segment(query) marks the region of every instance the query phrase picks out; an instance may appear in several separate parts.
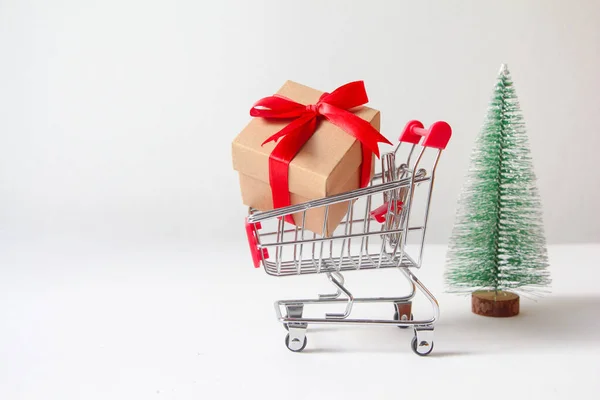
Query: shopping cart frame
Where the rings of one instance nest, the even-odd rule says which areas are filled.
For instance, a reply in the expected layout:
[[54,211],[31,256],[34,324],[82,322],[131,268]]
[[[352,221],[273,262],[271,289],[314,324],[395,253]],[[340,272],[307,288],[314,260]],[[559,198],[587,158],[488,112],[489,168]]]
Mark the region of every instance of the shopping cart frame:
[[[417,355],[429,355],[433,349],[433,331],[440,314],[439,305],[435,297],[412,271],[421,267],[435,175],[440,157],[451,136],[451,128],[446,122],[435,122],[428,130],[418,121],[410,121],[406,126],[394,151],[381,155],[381,173],[374,175],[369,186],[348,192],[282,208],[262,212],[250,208],[246,226],[250,248],[255,267],[263,266],[267,274],[277,277],[325,273],[337,292],[331,294],[321,294],[317,298],[286,300],[279,300],[274,303],[277,318],[289,332],[285,339],[286,346],[292,351],[302,351],[307,344],[306,333],[309,324],[343,324],[412,327],[415,333],[410,346]],[[344,271],[396,268],[409,283],[411,292],[402,296],[384,297],[354,297],[345,285]],[[366,319],[350,318],[355,303],[390,303],[394,305],[395,313],[393,319]],[[327,235],[326,230],[329,206],[344,202],[348,202],[348,212],[335,233],[343,229],[343,233]],[[344,313],[327,313],[324,318],[303,317],[304,305],[346,303]],[[305,220],[307,211],[324,207],[324,221],[321,236],[313,233],[311,238],[306,238]],[[429,301],[433,310],[430,318],[415,320],[412,314],[412,300],[418,292],[422,293]],[[416,187],[424,188],[426,202],[421,224],[410,224]],[[285,216],[302,214],[301,224],[286,230]],[[416,249],[409,254],[407,247],[408,236],[414,233],[420,234]],[[354,211],[360,200],[366,200],[364,218],[354,218]],[[428,170],[421,165],[424,155],[431,149],[436,151]],[[399,163],[399,151],[404,144],[410,146],[406,163]],[[377,238],[381,239],[380,252],[369,252],[370,243]],[[360,253],[353,255],[352,240],[361,242]],[[333,257],[333,246],[342,242],[340,256]],[[271,230],[263,228],[262,224],[270,221],[277,226]],[[355,223],[363,227],[358,233],[352,233]],[[329,257],[323,255],[325,244],[329,244]],[[375,208],[374,199],[382,199],[382,205]],[[293,255],[285,257],[285,249],[293,250]],[[312,251],[309,258],[305,247],[310,246]],[[270,259],[269,249],[275,255],[274,260]],[[316,256],[317,245],[321,248]],[[274,235],[276,240],[268,241]]]

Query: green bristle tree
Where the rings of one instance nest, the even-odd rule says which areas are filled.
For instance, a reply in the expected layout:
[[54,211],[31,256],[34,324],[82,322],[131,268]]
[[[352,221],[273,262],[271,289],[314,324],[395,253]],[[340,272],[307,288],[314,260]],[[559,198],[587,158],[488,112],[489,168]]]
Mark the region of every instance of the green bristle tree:
[[483,315],[496,316],[509,316],[519,314],[519,298],[517,292],[536,292],[550,284],[550,279],[540,200],[536,186],[536,179],[529,150],[525,126],[511,77],[506,65],[501,66],[485,122],[476,141],[466,182],[461,196],[447,256],[446,282],[450,292],[472,293],[473,312]]

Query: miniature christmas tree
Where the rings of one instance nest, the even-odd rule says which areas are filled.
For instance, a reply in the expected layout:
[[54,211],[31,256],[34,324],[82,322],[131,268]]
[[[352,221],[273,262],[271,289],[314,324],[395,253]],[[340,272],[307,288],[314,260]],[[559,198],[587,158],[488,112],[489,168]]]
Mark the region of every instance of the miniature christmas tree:
[[511,77],[506,65],[502,65],[494,90],[487,116],[473,151],[467,180],[461,196],[455,225],[448,250],[446,280],[450,292],[472,293],[472,311],[480,315],[497,316],[511,316],[519,313],[519,297],[517,293],[535,292],[550,284],[550,280],[540,201],[523,119]]

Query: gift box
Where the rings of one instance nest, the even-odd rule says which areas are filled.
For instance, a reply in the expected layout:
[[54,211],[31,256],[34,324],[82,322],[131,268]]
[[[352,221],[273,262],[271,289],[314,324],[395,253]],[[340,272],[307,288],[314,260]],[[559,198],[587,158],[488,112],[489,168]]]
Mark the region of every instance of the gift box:
[[[274,185],[287,186],[279,189],[288,198],[284,201],[275,199],[275,205],[297,204],[357,189],[369,181],[373,172],[374,158],[369,156],[375,151],[378,157],[377,142],[389,142],[378,133],[380,125],[380,111],[364,106],[352,107],[339,111],[344,106],[366,103],[366,92],[362,100],[345,100],[353,93],[346,87],[341,87],[330,95],[292,81],[287,81],[274,96],[263,99],[258,103],[272,108],[265,111],[255,105],[250,114],[255,116],[233,141],[232,146],[233,168],[238,172],[243,204],[261,211],[274,209]],[[324,233],[325,207],[307,210],[304,222],[304,228],[320,235],[330,236],[348,211],[348,202],[343,202],[329,206],[326,228]],[[300,147],[286,167],[277,164],[279,157],[272,157],[277,146],[289,146],[290,142]],[[285,220],[301,227],[303,212],[298,212]],[[276,167],[287,171],[287,177],[278,184]],[[290,137],[287,143],[282,143],[287,137],[277,143],[279,132],[289,133]],[[371,150],[367,151],[363,143],[367,143],[361,135],[368,137]],[[339,122],[344,118],[353,121],[349,129],[345,127],[350,123]],[[298,143],[298,137],[309,138],[303,143]],[[356,92],[357,86],[355,81],[351,89]],[[358,89],[365,91],[361,81]],[[363,158],[369,164],[366,168],[363,164]],[[316,113],[311,121],[311,112]]]

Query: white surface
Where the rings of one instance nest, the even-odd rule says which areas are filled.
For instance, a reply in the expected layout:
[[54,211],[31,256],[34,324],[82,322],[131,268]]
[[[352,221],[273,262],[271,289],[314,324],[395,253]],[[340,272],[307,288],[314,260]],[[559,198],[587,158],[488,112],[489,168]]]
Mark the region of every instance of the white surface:
[[600,226],[596,211],[600,198],[596,153],[600,145],[596,117],[600,112],[600,35],[598,25],[600,2],[595,0],[499,1],[464,0],[410,1],[303,1],[259,0],[179,1],[89,0],[29,1],[1,0],[0,5],[0,229],[26,233],[75,233],[103,238],[118,233],[128,237],[200,239],[229,236],[227,228],[243,217],[236,174],[231,169],[230,142],[249,120],[248,109],[258,99],[274,92],[287,78],[327,91],[351,80],[365,79],[372,106],[381,109],[383,134],[395,140],[406,121],[417,118],[428,124],[441,118],[450,122],[456,133],[441,163],[428,241],[446,244],[452,226],[455,207],[475,135],[482,124],[499,65],[507,62],[512,73],[527,125],[544,207],[548,239],[552,243],[600,241]]
[[[487,319],[470,314],[469,299],[442,294],[444,247],[427,247],[426,266],[419,275],[440,299],[442,310],[433,356],[419,359],[409,348],[411,332],[379,327],[310,327],[305,354],[293,354],[284,347],[285,332],[274,319],[272,302],[279,298],[310,296],[329,289],[323,277],[276,279],[251,268],[241,223],[244,212],[230,158],[230,141],[248,121],[249,105],[291,79],[326,90],[355,79],[365,79],[372,104],[383,112],[382,131],[393,140],[408,119],[449,120],[456,134],[441,162],[428,233],[430,243],[446,243],[473,140],[482,122],[499,64],[506,61],[512,72],[528,126],[550,243],[600,241],[597,205],[600,201],[596,155],[600,140],[595,124],[599,109],[600,36],[597,26],[600,4],[595,1],[421,1],[417,2],[281,1],[18,1],[2,0],[0,10],[0,400],[58,399],[339,398],[432,398],[456,394],[489,398],[598,398],[599,309],[597,256],[600,246],[550,247],[554,293],[538,304],[523,300],[521,316],[507,320]],[[396,293],[396,270],[347,275],[349,288],[359,295]],[[392,308],[367,310],[377,317],[391,317]],[[496,384],[495,375],[508,376],[509,388]]]
[[[598,362],[600,355],[600,294],[597,288],[599,275],[596,261],[600,246],[554,246],[550,248],[554,286],[552,295],[536,303],[523,299],[521,316],[509,319],[492,319],[471,315],[469,299],[442,294],[441,282],[444,246],[429,246],[426,255],[426,267],[418,274],[440,300],[442,316],[435,332],[435,350],[428,358],[417,357],[409,348],[412,333],[392,327],[310,326],[306,351],[299,354],[288,352],[283,343],[286,331],[275,321],[272,303],[275,299],[309,295],[330,290],[323,276],[277,279],[252,268],[242,242],[208,250],[192,245],[133,246],[129,243],[92,243],[74,240],[24,241],[4,239],[0,247],[0,264],[3,270],[0,288],[0,399],[216,399],[226,398],[301,399],[344,398],[355,399],[484,397],[488,399],[524,398],[533,399],[597,398],[600,393]],[[347,274],[348,287],[358,295],[397,293],[397,271],[372,271]],[[374,308],[371,317],[392,317],[392,307]],[[426,317],[423,298],[415,299],[416,316]]]

